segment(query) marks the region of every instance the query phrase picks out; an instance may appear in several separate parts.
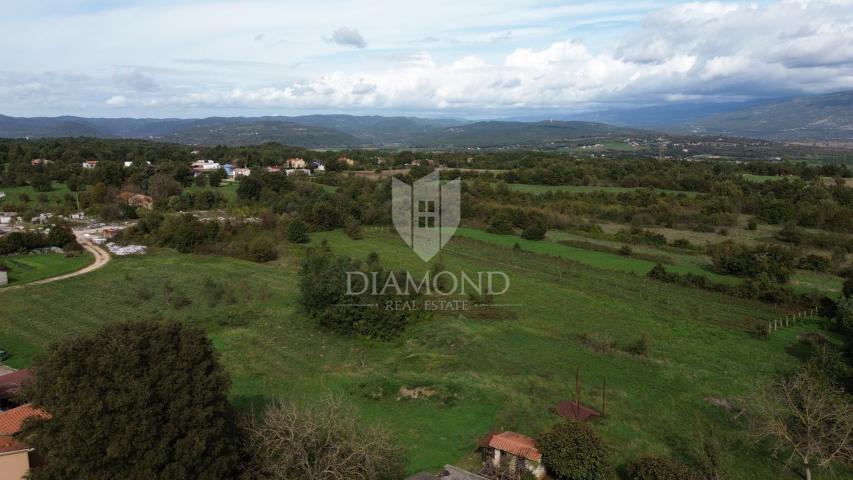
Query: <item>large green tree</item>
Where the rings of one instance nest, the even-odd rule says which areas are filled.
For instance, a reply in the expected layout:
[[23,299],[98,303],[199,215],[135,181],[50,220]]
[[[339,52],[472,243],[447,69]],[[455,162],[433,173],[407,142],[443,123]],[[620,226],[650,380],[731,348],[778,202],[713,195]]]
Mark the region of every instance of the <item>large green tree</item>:
[[34,365],[35,379],[25,391],[26,398],[52,415],[52,420],[32,424],[25,432],[26,438],[47,461],[32,470],[33,480],[135,480],[234,479],[238,461],[236,431],[227,398],[229,378],[218,362],[210,342],[200,329],[171,322],[130,322],[108,326],[93,335],[68,340],[52,346]]
[[600,438],[588,424],[571,421],[556,425],[548,431],[540,435],[536,442],[537,448],[541,452],[543,463],[553,478],[561,480],[602,480],[609,477],[610,469],[607,460],[607,450]]

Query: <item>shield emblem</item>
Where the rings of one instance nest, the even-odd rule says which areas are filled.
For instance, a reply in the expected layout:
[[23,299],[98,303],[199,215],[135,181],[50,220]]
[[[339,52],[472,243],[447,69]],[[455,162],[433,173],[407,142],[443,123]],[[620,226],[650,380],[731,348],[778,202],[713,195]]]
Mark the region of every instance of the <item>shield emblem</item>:
[[446,244],[454,234],[460,222],[461,183],[458,179],[441,184],[437,170],[409,185],[395,178],[392,179],[392,220],[397,231],[406,243],[425,263],[435,256]]

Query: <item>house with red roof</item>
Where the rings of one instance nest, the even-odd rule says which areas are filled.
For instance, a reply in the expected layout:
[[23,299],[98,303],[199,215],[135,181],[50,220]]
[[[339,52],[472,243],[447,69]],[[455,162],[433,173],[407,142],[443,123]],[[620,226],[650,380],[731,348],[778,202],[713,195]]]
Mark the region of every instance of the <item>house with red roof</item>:
[[36,408],[31,404],[16,405],[14,399],[26,382],[31,381],[32,373],[28,370],[18,370],[0,376],[0,480],[20,480],[25,479],[30,468],[30,455],[33,449],[20,440],[18,436],[27,420],[31,418],[49,419],[50,415],[46,412]]
[[525,435],[509,431],[499,433],[493,432],[482,439],[478,445],[483,451],[484,471],[489,476],[495,476],[499,475],[503,478],[520,479],[524,478],[529,473],[539,480],[546,478],[545,469],[541,462],[542,456],[536,446],[535,440]]
[[0,480],[22,480],[26,478],[30,467],[29,455],[32,449],[23,443],[10,436],[0,436]]

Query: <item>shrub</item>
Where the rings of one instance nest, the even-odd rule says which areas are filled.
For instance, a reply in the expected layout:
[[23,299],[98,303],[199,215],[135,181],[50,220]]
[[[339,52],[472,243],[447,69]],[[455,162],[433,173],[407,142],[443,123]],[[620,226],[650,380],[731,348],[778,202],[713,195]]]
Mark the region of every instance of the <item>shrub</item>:
[[648,354],[650,347],[651,340],[647,334],[643,333],[637,340],[626,347],[625,351],[634,355],[645,356]]
[[757,223],[754,219],[750,219],[747,224],[747,230],[753,231],[757,230]]
[[542,222],[537,221],[532,224],[525,229],[521,234],[522,238],[529,240],[542,240],[546,237],[547,230],[545,226]]
[[632,248],[630,246],[624,245],[623,246],[619,248],[618,253],[621,255],[626,256],[630,256],[633,252]]
[[537,448],[542,455],[542,462],[550,474],[558,480],[602,480],[608,477],[610,468],[607,463],[607,457],[608,453],[600,438],[588,424],[576,422],[567,422],[557,424],[548,431],[540,435],[536,442]]
[[799,259],[796,266],[801,269],[824,272],[830,269],[830,259],[821,255],[810,254]]
[[842,332],[853,333],[853,296],[847,296],[838,301],[836,305],[836,316],[835,318],[837,326]]
[[843,284],[842,291],[842,295],[845,297],[853,297],[853,276],[848,276],[845,280]]
[[491,217],[487,231],[490,233],[505,235],[514,233],[513,222],[511,216],[507,213],[502,211],[495,214]]
[[259,263],[263,263],[277,259],[279,254],[274,245],[270,240],[262,237],[259,237],[252,240],[249,244],[247,253],[248,253],[250,259]]
[[673,459],[664,457],[642,457],[630,463],[627,468],[628,480],[700,480],[699,475],[695,471],[683,464]]
[[305,243],[309,242],[308,227],[306,223],[295,217],[290,223],[287,228],[287,241],[294,243]]
[[363,234],[361,228],[361,226],[357,220],[353,218],[350,218],[345,222],[344,231],[349,238],[355,240],[359,240],[363,238]]

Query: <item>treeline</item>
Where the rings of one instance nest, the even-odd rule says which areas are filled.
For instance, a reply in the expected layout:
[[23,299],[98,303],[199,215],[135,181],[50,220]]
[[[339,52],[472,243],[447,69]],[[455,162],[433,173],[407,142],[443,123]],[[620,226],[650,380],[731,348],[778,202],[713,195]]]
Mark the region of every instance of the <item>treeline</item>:
[[165,215],[157,211],[141,218],[137,224],[121,232],[115,240],[122,243],[142,243],[147,245],[171,248],[183,253],[210,254],[235,257],[257,262],[268,262],[278,258],[279,254],[276,244],[278,239],[283,237],[282,227],[275,218],[255,223],[236,220],[226,220],[220,223],[217,219],[202,220],[191,214],[173,214]]
[[26,253],[33,250],[51,247],[58,247],[70,252],[82,250],[73,233],[67,225],[59,224],[52,224],[44,231],[14,231],[4,236],[0,237],[0,256],[5,255],[10,255],[18,253]]

